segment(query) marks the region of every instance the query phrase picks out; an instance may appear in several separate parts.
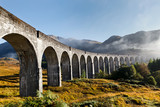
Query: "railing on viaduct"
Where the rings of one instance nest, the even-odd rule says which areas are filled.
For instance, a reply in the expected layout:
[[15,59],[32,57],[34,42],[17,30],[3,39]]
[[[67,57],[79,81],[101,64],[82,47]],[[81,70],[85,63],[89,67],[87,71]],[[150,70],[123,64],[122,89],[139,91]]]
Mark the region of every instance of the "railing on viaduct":
[[20,80],[20,95],[23,96],[34,96],[36,95],[36,91],[38,90],[42,92],[43,88],[42,79],[42,66],[41,68],[42,58],[44,54],[45,56],[47,61],[47,65],[48,85],[51,86],[61,86],[61,81],[71,80],[74,78],[80,78],[83,70],[86,74],[86,78],[94,78],[96,73],[98,73],[100,69],[106,73],[110,74],[115,70],[119,68],[121,64],[126,64],[128,65],[133,64],[136,62],[141,62],[142,60],[140,56],[126,55],[114,55],[95,53],[88,52],[72,48],[61,43],[44,34],[21,20],[1,7],[0,8],[0,38],[2,38],[9,42],[13,47],[17,53],[19,57],[20,65],[20,74],[19,72]]

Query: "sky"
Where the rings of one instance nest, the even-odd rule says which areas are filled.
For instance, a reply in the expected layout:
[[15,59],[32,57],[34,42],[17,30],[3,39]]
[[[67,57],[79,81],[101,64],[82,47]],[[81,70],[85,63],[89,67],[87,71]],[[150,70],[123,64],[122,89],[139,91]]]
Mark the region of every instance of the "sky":
[[[16,16],[42,32],[49,35],[53,35],[63,37],[65,38],[84,39],[94,40],[102,42],[109,38],[110,36],[115,35],[123,36],[129,34],[134,33],[138,31],[145,30],[143,31],[155,30],[160,29],[160,0],[0,0],[0,6],[1,6]],[[1,38],[0,43],[4,42]]]

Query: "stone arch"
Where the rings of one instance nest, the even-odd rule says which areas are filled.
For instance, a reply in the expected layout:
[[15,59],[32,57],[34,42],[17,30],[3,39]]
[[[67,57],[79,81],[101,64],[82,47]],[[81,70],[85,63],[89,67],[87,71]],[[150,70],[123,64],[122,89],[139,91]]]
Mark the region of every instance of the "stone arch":
[[124,58],[122,57],[120,57],[120,65],[124,65],[125,63]]
[[101,69],[104,73],[104,67],[103,58],[101,57],[99,57],[99,69]]
[[128,57],[125,57],[125,64],[128,66],[130,66],[130,62]]
[[40,84],[43,85],[40,83],[39,82],[39,73],[37,57],[36,51],[34,47],[34,46],[31,41],[22,35],[14,33],[10,33],[12,34],[8,34],[3,37],[6,41],[10,43],[15,50],[18,56],[20,64],[20,75],[19,73],[20,79],[20,96],[35,96],[38,89],[39,90],[40,88]]
[[80,77],[79,72],[79,62],[78,57],[75,53],[72,57],[72,66],[73,78],[79,78]]
[[88,78],[93,78],[93,73],[92,64],[92,60],[90,56],[88,56],[87,59],[87,64],[88,74]]
[[134,58],[132,57],[130,57],[130,63],[131,65],[135,64]]
[[81,76],[83,73],[84,71],[86,75],[86,66],[85,57],[82,55],[80,58],[81,71]]
[[48,79],[47,83],[48,81],[48,86],[59,86],[60,85],[59,82],[60,84],[59,73],[59,65],[58,61],[57,54],[54,49],[50,46],[46,48],[44,52],[45,58],[46,58],[47,66],[47,81]]
[[115,70],[118,70],[119,66],[119,62],[117,57],[115,57],[114,60],[114,64],[115,68],[114,66]]
[[62,77],[62,81],[72,80],[71,79],[71,72],[70,59],[68,53],[65,51],[64,51],[61,56],[61,69]]
[[98,59],[95,55],[94,60],[94,66],[95,74],[99,72],[98,67]]
[[110,68],[110,72],[111,74],[114,70],[114,62],[112,57],[109,58]]
[[109,69],[109,62],[107,57],[104,58],[105,68],[105,73],[110,74]]

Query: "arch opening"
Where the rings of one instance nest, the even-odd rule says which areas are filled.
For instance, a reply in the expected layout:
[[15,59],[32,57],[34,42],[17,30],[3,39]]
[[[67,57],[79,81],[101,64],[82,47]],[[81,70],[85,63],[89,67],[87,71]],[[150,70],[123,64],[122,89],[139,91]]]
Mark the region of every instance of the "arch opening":
[[99,69],[98,71],[98,59],[95,55],[94,60],[94,66],[95,74],[98,73]]
[[101,56],[99,59],[99,69],[103,71],[104,73],[104,67],[103,58]]
[[105,66],[105,73],[110,74],[109,69],[109,62],[107,57],[104,58]]
[[73,74],[73,78],[80,78],[79,69],[79,64],[78,57],[75,53],[72,58],[72,68]]
[[119,66],[119,62],[117,57],[114,58],[114,62],[115,68],[114,66],[115,70],[118,70]]
[[111,74],[114,70],[114,62],[112,57],[109,58],[110,68],[110,72]]
[[120,57],[120,66],[124,65],[125,64],[124,59],[123,57]]
[[61,71],[62,75],[61,73],[62,77],[62,81],[72,80],[71,79],[71,71],[70,60],[69,56],[67,52],[63,52],[61,58]]
[[93,72],[92,65],[92,61],[90,56],[87,57],[87,62],[88,74],[88,78],[93,78]]
[[40,89],[39,82],[39,72],[37,60],[37,56],[34,47],[30,41],[25,37],[22,35],[13,33],[11,34],[6,35],[2,38],[5,40],[13,47],[17,54],[19,60],[20,66],[19,78],[19,82],[20,96],[36,96],[36,91]]
[[46,60],[46,64],[44,67],[42,66],[43,69],[45,67],[46,71],[47,69],[46,73],[44,69],[43,71],[44,72],[43,75],[44,76],[46,77],[45,81],[43,78],[43,83],[46,84],[44,83],[46,80],[47,84],[45,85],[52,86],[57,86],[61,85],[58,83],[60,83],[59,76],[59,68],[57,55],[55,51],[52,47],[47,47],[44,52],[43,59],[46,59],[42,62],[43,64]]
[[87,75],[86,74],[86,68],[85,57],[82,55],[80,59],[81,71],[81,77],[82,75],[85,79]]

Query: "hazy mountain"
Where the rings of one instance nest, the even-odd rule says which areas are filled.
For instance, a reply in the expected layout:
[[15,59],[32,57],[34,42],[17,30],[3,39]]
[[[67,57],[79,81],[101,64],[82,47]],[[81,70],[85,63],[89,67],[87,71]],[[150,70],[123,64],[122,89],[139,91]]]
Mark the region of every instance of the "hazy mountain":
[[113,36],[109,38],[109,39],[105,41],[101,44],[99,46],[95,47],[93,51],[96,52],[104,53],[119,54],[142,54],[146,55],[146,54],[154,56],[159,56],[158,53],[160,49],[160,30],[155,30],[153,31],[140,31],[133,34],[126,35],[122,37],[118,36]]
[[50,35],[50,37],[51,37],[64,44],[70,46],[74,48],[83,50],[88,51],[90,51],[94,49],[94,47],[99,46],[97,45],[101,44],[101,43],[97,41],[82,39],[84,40],[79,40],[71,38],[66,38],[58,37]]
[[17,58],[16,53],[12,46],[7,42],[0,44],[0,57],[7,57],[16,58],[16,56]]
[[[87,40],[79,40],[71,38],[64,38],[51,35],[49,35],[49,36],[58,41],[64,44],[72,47],[75,48],[87,51],[103,53],[118,54],[139,54],[159,56],[160,50],[160,30],[156,30],[152,31],[141,31],[131,34],[123,36],[123,37],[115,35],[106,40],[102,43],[98,42],[99,41]],[[2,43],[4,44],[0,44],[0,57],[9,56],[15,56],[15,52],[13,48],[7,43]]]

